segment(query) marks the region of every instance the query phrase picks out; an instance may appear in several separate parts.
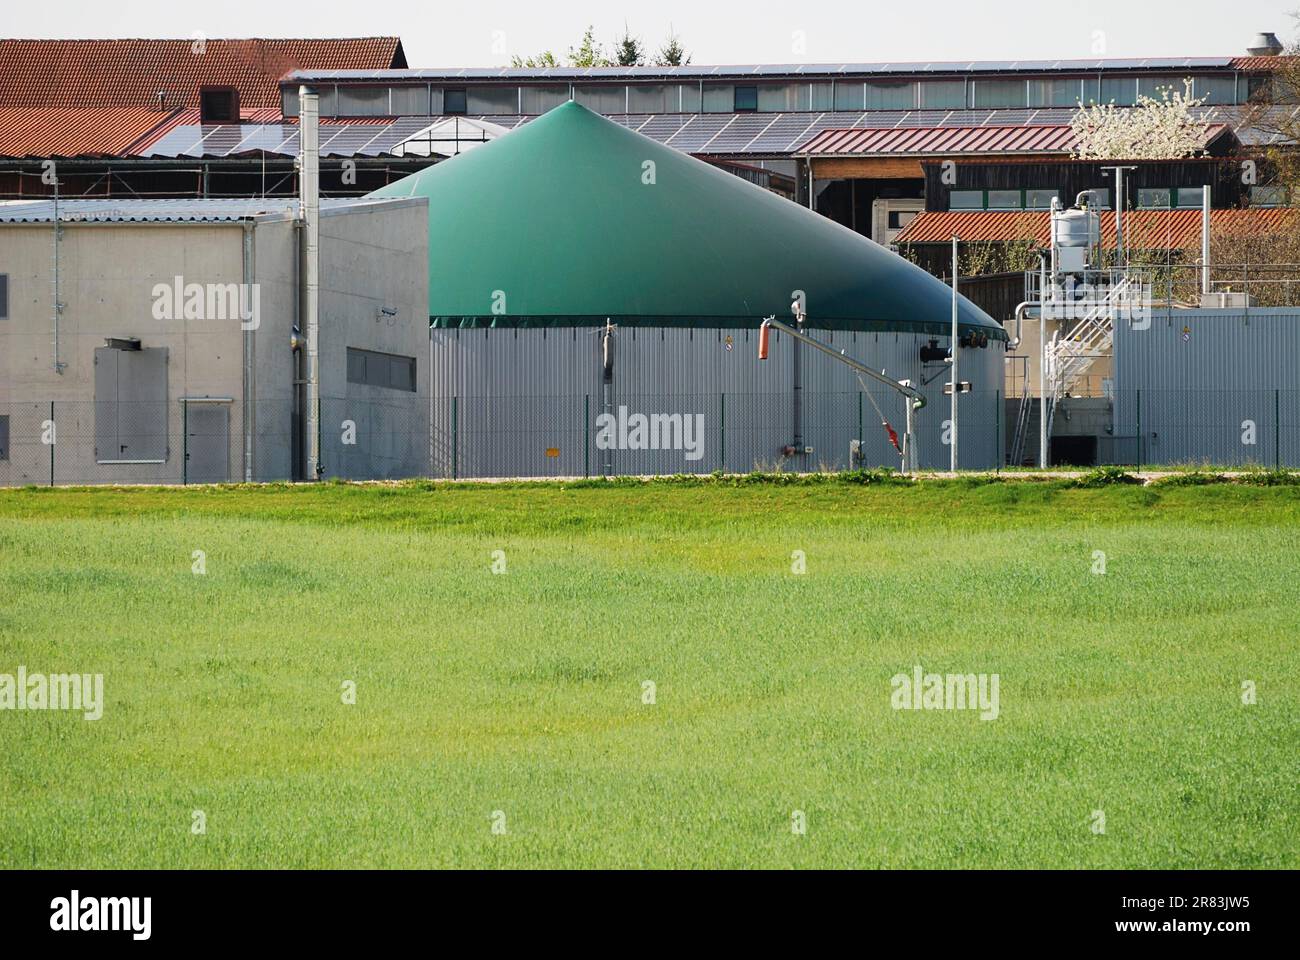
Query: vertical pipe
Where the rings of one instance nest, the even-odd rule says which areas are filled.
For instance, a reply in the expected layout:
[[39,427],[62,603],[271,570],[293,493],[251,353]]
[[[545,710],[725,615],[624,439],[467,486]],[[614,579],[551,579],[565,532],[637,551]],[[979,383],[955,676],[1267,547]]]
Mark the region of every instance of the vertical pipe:
[[254,297],[253,290],[255,284],[254,225],[250,219],[243,222],[242,247],[242,281],[240,318],[243,329],[243,365],[242,418],[244,474],[244,482],[252,482],[254,478],[254,466],[255,406],[256,402],[255,383],[255,322],[261,319],[251,313],[245,317],[245,308],[251,309],[255,306],[260,314],[260,297]]
[[1115,169],[1116,177],[1116,243],[1117,265],[1126,265],[1126,260],[1124,253],[1125,244],[1123,226],[1124,202],[1124,167],[1118,165]]
[[1281,431],[1280,410],[1280,390],[1275,388],[1275,469],[1280,469],[1280,435]]
[[1136,390],[1136,417],[1138,441],[1139,441],[1137,470],[1140,472],[1144,456],[1144,437],[1142,429],[1142,422],[1141,413],[1142,409],[1141,398],[1141,389]]
[[1201,234],[1202,256],[1202,280],[1201,291],[1203,295],[1211,293],[1210,264],[1210,231],[1211,209],[1211,189],[1210,185],[1203,186]]
[[182,412],[182,445],[183,449],[182,464],[182,485],[188,485],[188,412],[189,406],[186,398],[182,398],[181,404]]
[[950,470],[955,473],[958,468],[958,394],[959,390],[958,371],[959,334],[958,323],[958,238],[955,234],[952,238],[952,291],[951,314],[951,391],[950,406],[951,428]]
[[60,274],[60,255],[61,229],[59,213],[59,182],[57,176],[57,166],[55,172],[53,183],[53,240],[52,289],[52,335],[53,369],[56,374],[62,374],[65,364],[61,361],[60,342],[60,320],[63,307],[60,298],[61,293]]
[[995,447],[996,463],[995,472],[1000,473],[1000,469],[1005,460],[1005,449],[1002,437],[1002,425],[1003,407],[1000,388],[995,390]]
[[55,402],[51,400],[50,405],[50,485],[52,488],[55,484],[55,448],[57,441],[57,429],[55,419]]
[[1047,285],[1048,281],[1046,258],[1040,254],[1040,281],[1039,342],[1040,353],[1039,364],[1040,419],[1039,440],[1039,468],[1046,468],[1048,464],[1047,438],[1048,428],[1046,381],[1046,340],[1045,333]]
[[725,391],[720,394],[720,419],[719,423],[720,433],[720,445],[719,470],[725,473],[726,469],[725,434]]
[[584,395],[583,441],[584,459],[584,478],[590,478],[590,446],[591,442],[590,429],[591,424],[590,413],[590,393]]
[[307,428],[308,453],[306,467],[306,480],[315,481],[321,474],[320,451],[319,311],[319,104],[317,91],[313,87],[302,85],[299,90],[300,114],[300,214],[304,227],[304,269],[303,330],[306,338],[307,360]]
[[458,397],[453,395],[451,408],[452,420],[452,480],[458,479]]

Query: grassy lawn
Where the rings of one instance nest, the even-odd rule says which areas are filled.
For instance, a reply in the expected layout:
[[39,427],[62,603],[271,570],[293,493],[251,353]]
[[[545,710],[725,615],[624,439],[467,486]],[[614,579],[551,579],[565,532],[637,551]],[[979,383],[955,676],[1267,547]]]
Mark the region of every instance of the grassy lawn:
[[[874,867],[1300,867],[1300,487],[1185,486],[1072,489],[1065,483],[956,482],[912,486],[632,484],[0,491],[0,671],[103,673],[105,710],[98,722],[66,711],[0,710],[0,867],[847,866]],[[999,675],[999,712],[891,709],[891,676],[924,672]],[[1242,704],[1244,680],[1255,681],[1258,702]],[[807,573],[792,573],[793,552],[803,551]],[[493,574],[493,551],[504,551],[505,574]],[[193,573],[194,551],[205,552],[206,574]]]

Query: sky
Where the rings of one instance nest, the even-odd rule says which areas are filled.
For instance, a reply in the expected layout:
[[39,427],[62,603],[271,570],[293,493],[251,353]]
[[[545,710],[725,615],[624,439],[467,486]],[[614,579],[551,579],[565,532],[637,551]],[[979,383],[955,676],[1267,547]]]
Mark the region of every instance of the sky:
[[862,0],[703,2],[699,0],[656,0],[652,3],[563,0],[449,2],[445,0],[387,0],[366,4],[351,0],[321,0],[301,5],[252,0],[222,0],[214,5],[160,0],[67,0],[61,3],[11,2],[5,11],[3,29],[7,37],[59,38],[192,37],[400,36],[412,67],[506,66],[512,54],[528,55],[550,48],[562,59],[590,23],[607,46],[627,28],[654,50],[674,30],[697,64],[798,63],[1242,55],[1258,31],[1275,31],[1284,42],[1295,40],[1297,0],[1248,0],[1240,5],[1221,0],[1118,0],[1031,2],[1016,0],[915,0],[909,3]]

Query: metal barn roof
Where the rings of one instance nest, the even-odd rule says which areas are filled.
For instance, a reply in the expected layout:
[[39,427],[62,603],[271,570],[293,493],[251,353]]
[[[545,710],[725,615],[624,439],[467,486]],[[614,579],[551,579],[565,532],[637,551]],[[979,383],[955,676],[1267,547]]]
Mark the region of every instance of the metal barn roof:
[[[298,201],[293,198],[214,199],[71,199],[58,201],[59,223],[94,223],[223,222],[265,218],[297,217]],[[50,200],[0,200],[0,223],[45,223],[54,221],[54,202]],[[324,198],[320,200],[323,215],[354,210],[383,203],[378,197]]]
[[762,79],[793,76],[833,77],[881,74],[937,74],[1122,70],[1215,69],[1233,68],[1235,57],[1178,57],[1168,58],[1011,60],[993,61],[886,61],[850,63],[648,66],[522,68],[512,67],[481,67],[359,70],[353,69],[302,69],[291,74],[290,80],[308,82],[366,81],[385,82],[453,80],[506,80],[587,79],[628,80],[665,78],[686,79]]
[[[951,290],[928,273],[861,236],[805,208],[650,139],[570,102],[505,136],[376,191],[371,197],[424,196],[430,201],[430,314],[437,325],[602,325],[607,317],[652,325],[741,326],[756,324],[764,315],[790,316],[792,298],[804,290],[810,325],[826,328],[940,333],[951,320]],[[961,300],[962,324],[1002,338],[1003,329],[972,303]]]

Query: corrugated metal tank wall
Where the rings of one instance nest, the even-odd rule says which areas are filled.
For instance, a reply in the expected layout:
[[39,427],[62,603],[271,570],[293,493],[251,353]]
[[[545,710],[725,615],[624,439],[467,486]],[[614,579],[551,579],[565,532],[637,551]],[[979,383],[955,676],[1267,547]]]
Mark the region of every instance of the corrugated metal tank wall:
[[[442,329],[431,330],[433,474],[463,477],[643,475],[722,471],[843,469],[848,466],[850,439],[862,439],[866,465],[899,467],[899,459],[880,424],[872,399],[901,436],[905,420],[903,401],[894,391],[874,385],[868,398],[852,371],[806,346],[802,347],[803,443],[815,452],[782,463],[781,448],[793,441],[793,341],[774,331],[770,360],[757,360],[757,330],[629,326],[616,329],[613,381],[607,392],[602,380],[601,329],[589,327]],[[918,382],[930,403],[917,414],[918,458],[921,468],[947,469],[950,451],[944,439],[949,400],[941,393],[947,365],[920,363],[919,351],[929,337],[910,333],[872,333],[813,330],[822,341],[896,377]],[[960,465],[968,470],[996,467],[1005,433],[1000,394],[1005,343],[991,340],[986,348],[961,351],[959,374],[974,390],[960,399]],[[700,433],[682,433],[674,449],[605,449],[596,441],[602,413],[618,418],[621,407],[627,416],[661,414],[689,417]]]
[[1130,458],[1151,464],[1205,463],[1223,465],[1300,466],[1300,312],[1291,307],[1157,312],[1148,324],[1124,322],[1116,325],[1114,352],[1114,431],[1117,438],[1132,438]]

